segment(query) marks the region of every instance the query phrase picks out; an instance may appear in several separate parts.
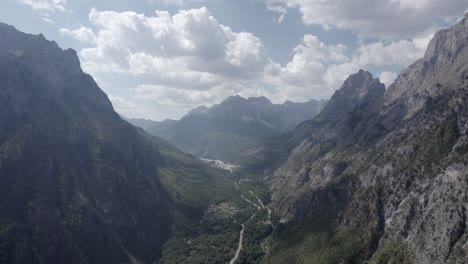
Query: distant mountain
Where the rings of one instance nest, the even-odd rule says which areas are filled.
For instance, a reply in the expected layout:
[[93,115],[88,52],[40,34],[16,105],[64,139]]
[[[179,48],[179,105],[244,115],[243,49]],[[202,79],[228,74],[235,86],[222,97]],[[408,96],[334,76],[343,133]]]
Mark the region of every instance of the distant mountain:
[[274,104],[265,97],[257,97],[246,99],[239,96],[231,96],[220,104],[209,108],[203,106],[192,110],[179,121],[168,120],[161,122],[150,122],[146,120],[132,119],[128,120],[133,124],[141,127],[152,134],[164,138],[185,152],[204,158],[217,159],[228,161],[234,160],[239,153],[255,145],[263,142],[268,138],[280,135],[292,129],[300,123],[316,116],[327,102],[323,100],[319,101],[312,100],[304,103],[285,102],[284,104]]
[[350,76],[317,117],[301,124],[290,133],[244,152],[243,164],[251,171],[262,173],[270,187],[273,206],[286,223],[273,234],[264,246],[270,249],[264,263],[311,263],[315,261],[322,263],[468,263],[468,208],[468,15],[452,28],[440,31],[432,39],[423,58],[417,61],[401,73],[393,84],[387,89],[368,72],[362,71]]
[[220,171],[212,169],[195,158],[182,153],[163,140],[149,135],[125,121],[114,111],[108,98],[98,87],[92,78],[81,70],[79,60],[74,50],[61,50],[55,42],[48,41],[41,35],[32,35],[21,33],[11,26],[0,23],[0,263],[156,263],[162,255],[162,245],[182,228],[198,223],[207,207],[219,200],[225,200],[225,195],[234,189],[234,183],[228,182],[228,177],[219,177]]

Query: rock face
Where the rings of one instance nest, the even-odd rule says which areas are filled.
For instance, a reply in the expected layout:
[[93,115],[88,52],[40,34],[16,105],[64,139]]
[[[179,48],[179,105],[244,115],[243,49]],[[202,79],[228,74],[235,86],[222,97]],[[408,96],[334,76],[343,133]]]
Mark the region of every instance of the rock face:
[[265,97],[261,97],[245,99],[239,96],[233,96],[228,98],[223,102],[210,108],[200,107],[191,111],[179,121],[168,120],[161,122],[154,122],[152,126],[138,120],[129,120],[136,125],[144,125],[145,130],[154,135],[161,136],[185,152],[204,158],[217,159],[228,161],[235,161],[238,153],[263,142],[268,138],[277,136],[292,129],[300,123],[313,117],[325,106],[325,101],[318,101],[312,100],[305,103],[297,103],[287,102],[281,105],[273,104]]
[[[395,82],[385,91],[382,84],[363,71],[351,76],[317,117],[300,125],[285,137],[252,149],[245,153],[245,164],[253,170],[263,171],[271,186],[273,207],[289,222],[284,228],[277,232],[267,261],[274,263],[284,261],[295,255],[298,262],[318,258],[342,263],[368,261],[376,263],[466,263],[468,254],[467,210],[468,196],[468,90],[468,18],[464,18],[452,28],[438,32],[430,43],[425,56],[400,74]],[[315,246],[311,246],[324,230],[328,230],[327,237]],[[334,248],[339,245],[339,254]]]
[[[114,110],[108,98],[98,87],[91,77],[81,70],[78,58],[73,50],[61,50],[55,42],[48,41],[41,35],[30,35],[22,33],[8,25],[0,24],[0,263],[153,263],[160,257],[162,245],[169,237],[173,219],[170,212],[175,208],[166,187],[161,184],[159,172],[162,167],[169,176],[173,167],[177,167],[178,184],[183,183],[185,176],[182,166],[175,156],[190,163],[190,171],[202,176],[205,166],[174,150],[161,140],[151,138],[120,118]],[[157,150],[164,147],[164,155]]]
[[378,79],[374,79],[371,73],[361,70],[359,72],[351,76],[346,80],[341,88],[337,90],[323,110],[317,118],[322,120],[333,121],[345,119],[349,113],[353,111],[358,106],[369,105],[369,104],[378,106],[382,100],[382,96],[385,91],[385,86]]

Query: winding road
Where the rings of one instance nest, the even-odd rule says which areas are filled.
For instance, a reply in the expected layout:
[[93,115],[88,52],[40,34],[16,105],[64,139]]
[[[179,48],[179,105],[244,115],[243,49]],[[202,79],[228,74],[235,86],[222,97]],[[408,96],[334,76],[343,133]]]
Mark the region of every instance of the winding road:
[[[265,224],[270,224],[274,229],[274,226],[271,221],[271,211],[269,207],[264,205],[260,198],[256,195],[250,190],[249,192],[257,199],[260,205],[260,206],[253,202],[248,199],[241,193],[241,197],[247,202],[257,208],[257,210],[266,209],[268,210],[268,220]],[[242,228],[240,232],[238,248],[237,249],[234,257],[230,260],[229,264],[235,264],[239,257],[240,253],[242,249],[242,245],[245,227],[243,222],[243,224],[241,224]],[[249,221],[251,219],[257,214],[255,212],[245,223]],[[237,183],[238,182],[233,183],[235,184],[236,188],[240,191],[240,189]]]
[[245,228],[244,224],[242,224],[242,230],[240,232],[240,236],[239,241],[238,248],[233,259],[232,258],[229,264],[234,264],[237,260],[239,257],[240,253],[242,249],[242,245],[244,232]]

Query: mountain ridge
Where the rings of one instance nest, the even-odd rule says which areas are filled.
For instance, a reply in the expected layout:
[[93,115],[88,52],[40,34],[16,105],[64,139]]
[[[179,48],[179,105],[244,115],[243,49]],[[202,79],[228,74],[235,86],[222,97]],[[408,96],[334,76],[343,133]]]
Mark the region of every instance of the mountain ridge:
[[[170,121],[156,122],[151,125],[145,124],[145,129],[151,134],[162,137],[184,151],[199,157],[229,161],[235,161],[237,153],[262,142],[268,138],[276,136],[288,131],[301,122],[315,116],[322,108],[326,101],[317,101],[313,100],[303,103],[295,103],[273,104],[267,97],[254,97],[246,99],[240,96],[231,96],[222,102],[209,108],[202,106],[192,110],[178,121]],[[130,119],[137,126],[142,123],[137,120]]]
[[31,35],[20,32],[11,26],[0,24],[0,137],[0,263],[153,263],[162,257],[164,244],[188,223],[197,222],[207,207],[228,195],[235,188],[228,177],[218,177],[222,172],[212,168],[193,157],[184,154],[163,140],[150,136],[122,119],[113,109],[111,102],[90,76],[81,70],[79,59],[73,50],[63,50],[54,42],[48,41],[41,35]]
[[[450,29],[439,31],[429,45],[426,56],[408,67],[385,92],[376,84],[375,94],[362,101],[358,100],[343,108],[338,96],[334,97],[317,117],[300,125],[284,137],[247,151],[243,162],[250,170],[261,172],[268,181],[272,195],[272,205],[287,223],[282,229],[273,234],[270,240],[271,254],[266,257],[265,262],[279,263],[294,258],[297,262],[322,258],[324,262],[419,263],[466,263],[467,230],[466,209],[468,180],[467,132],[468,110],[464,103],[468,100],[468,37],[467,20],[466,16]],[[348,87],[347,81],[335,95],[342,93]],[[338,113],[338,119],[328,113]]]

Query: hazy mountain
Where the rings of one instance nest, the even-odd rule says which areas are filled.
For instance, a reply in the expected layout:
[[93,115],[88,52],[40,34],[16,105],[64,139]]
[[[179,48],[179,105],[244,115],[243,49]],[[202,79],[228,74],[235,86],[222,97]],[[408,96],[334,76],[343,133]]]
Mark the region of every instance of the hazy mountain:
[[180,233],[179,229],[198,222],[204,211],[210,204],[225,198],[226,193],[235,188],[232,182],[225,183],[229,178],[219,176],[219,171],[211,169],[193,157],[185,155],[161,139],[151,137],[120,118],[114,110],[108,98],[97,86],[91,77],[82,71],[75,50],[61,50],[55,42],[48,41],[41,35],[24,34],[5,24],[0,25],[0,263],[153,263],[161,257],[162,245],[170,238]]
[[147,120],[135,119],[129,119],[132,124],[142,127],[150,133],[164,138],[185,152],[206,158],[226,160],[233,160],[241,152],[259,143],[270,137],[277,136],[292,129],[300,123],[313,117],[320,111],[327,101],[319,101],[311,100],[305,103],[293,103],[288,101],[281,105],[272,103],[265,97],[258,97],[246,99],[239,96],[231,96],[221,103],[210,108],[202,106],[192,110],[179,121],[168,120],[161,122],[155,122],[151,124]]
[[272,205],[288,223],[274,233],[266,245],[270,250],[265,263],[306,263],[318,261],[325,263],[456,263],[468,263],[467,203],[468,199],[468,90],[468,18],[466,17],[452,28],[438,32],[431,41],[423,58],[408,67],[385,92],[383,85],[368,72],[361,71],[349,77],[317,117],[300,125],[285,136],[245,152],[244,162],[251,170],[263,172],[268,180],[272,194]]

